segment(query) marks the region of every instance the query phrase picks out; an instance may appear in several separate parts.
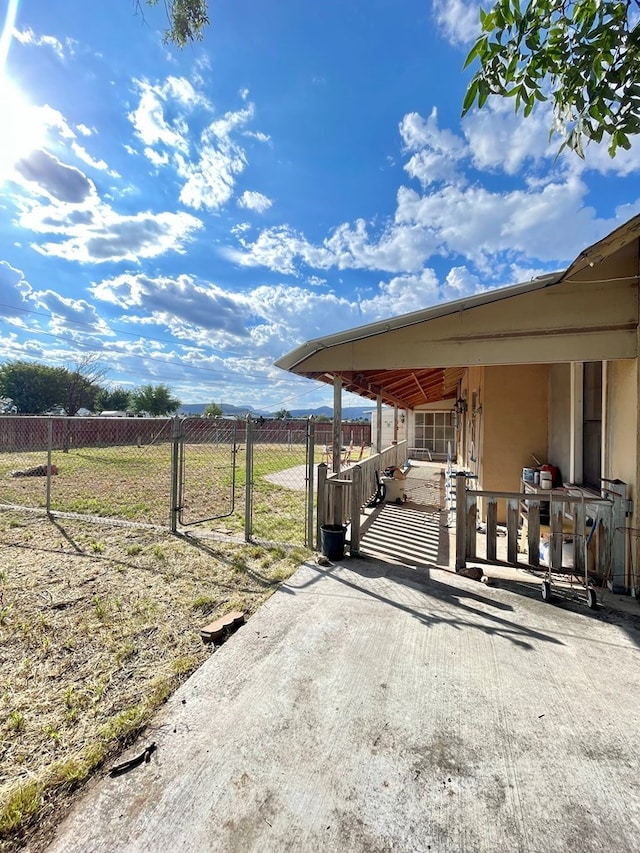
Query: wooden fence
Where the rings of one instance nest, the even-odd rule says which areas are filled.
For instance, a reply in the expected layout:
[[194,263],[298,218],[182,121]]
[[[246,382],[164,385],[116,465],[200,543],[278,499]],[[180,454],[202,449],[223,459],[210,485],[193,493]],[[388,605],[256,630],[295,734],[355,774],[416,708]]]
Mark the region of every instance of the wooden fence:
[[[0,452],[28,452],[52,449],[68,449],[72,447],[106,447],[136,444],[140,446],[172,441],[171,418],[33,416],[15,415],[1,415],[0,420]],[[265,442],[276,444],[305,444],[308,419],[275,419],[259,418],[253,419],[253,440],[258,443]],[[189,417],[189,443],[208,443],[224,439],[225,432],[233,431],[240,443],[246,443],[246,419],[208,418]],[[371,424],[343,422],[340,427],[343,444],[352,444],[357,447],[371,444]],[[315,423],[315,445],[331,444],[333,429],[332,423]]]

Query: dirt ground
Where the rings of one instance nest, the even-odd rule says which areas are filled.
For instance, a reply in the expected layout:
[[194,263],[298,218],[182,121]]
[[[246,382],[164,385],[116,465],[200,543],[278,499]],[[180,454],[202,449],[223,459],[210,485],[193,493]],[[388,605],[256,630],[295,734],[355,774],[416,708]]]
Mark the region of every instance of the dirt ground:
[[160,530],[47,517],[40,514],[0,511],[0,851],[41,850],[76,792],[98,769],[108,767],[149,721],[156,710],[192,672],[217,650],[201,641],[200,628],[226,612],[243,609],[249,617],[309,554],[302,549],[269,548],[227,541],[192,541]]

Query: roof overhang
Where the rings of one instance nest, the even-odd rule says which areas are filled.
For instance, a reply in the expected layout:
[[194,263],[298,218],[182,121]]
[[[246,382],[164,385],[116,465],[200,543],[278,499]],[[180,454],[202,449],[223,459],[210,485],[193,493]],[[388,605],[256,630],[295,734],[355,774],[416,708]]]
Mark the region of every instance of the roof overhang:
[[[582,253],[565,271],[550,274],[516,285],[489,291],[309,341],[280,358],[275,365],[291,372],[329,383],[340,377],[346,390],[370,399],[380,398],[386,403],[410,409],[456,396],[458,383],[467,365],[548,363],[636,357],[638,318],[637,287],[640,220],[637,216]],[[618,274],[609,281],[602,272],[605,268]],[[603,262],[615,255],[611,269]]]

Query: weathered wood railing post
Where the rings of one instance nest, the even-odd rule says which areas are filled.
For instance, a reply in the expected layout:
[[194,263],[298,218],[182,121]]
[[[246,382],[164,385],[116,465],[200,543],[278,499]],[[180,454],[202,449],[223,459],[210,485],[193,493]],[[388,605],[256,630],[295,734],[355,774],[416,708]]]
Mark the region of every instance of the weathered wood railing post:
[[351,556],[358,556],[360,548],[360,521],[362,502],[362,471],[361,466],[357,465],[350,470],[351,477],[350,514],[351,529],[350,550]]
[[460,471],[456,475],[456,551],[455,570],[458,571],[466,567],[466,480],[465,473]]

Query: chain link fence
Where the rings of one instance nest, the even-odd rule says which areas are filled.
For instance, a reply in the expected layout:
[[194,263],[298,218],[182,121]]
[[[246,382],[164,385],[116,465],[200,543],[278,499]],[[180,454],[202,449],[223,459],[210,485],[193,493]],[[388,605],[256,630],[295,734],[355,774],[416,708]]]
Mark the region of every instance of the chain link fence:
[[170,518],[170,477],[172,449],[171,419],[32,417],[3,416],[0,421],[0,504],[12,504],[57,512],[117,519],[147,524],[168,525]]
[[178,470],[177,475],[178,490],[176,506],[178,511],[177,525],[187,527],[198,525],[202,529],[231,534],[242,535],[245,524],[245,502],[246,428],[243,422],[220,419],[186,418],[177,423]]
[[[2,415],[0,419],[0,507],[24,507],[74,515],[115,519],[133,523],[224,534],[241,538],[300,545],[311,544],[316,497],[314,478],[317,464],[326,459],[326,444],[329,425],[303,421],[233,420],[198,418],[81,418]],[[361,426],[356,441],[364,441],[366,427]],[[352,427],[344,436],[353,441]]]
[[250,475],[251,515],[249,520],[251,535],[256,538],[303,545],[311,542],[312,517],[315,505],[316,490],[313,486],[314,467],[314,424],[309,421],[293,425],[282,425],[257,421],[249,424],[251,454],[249,467]]

